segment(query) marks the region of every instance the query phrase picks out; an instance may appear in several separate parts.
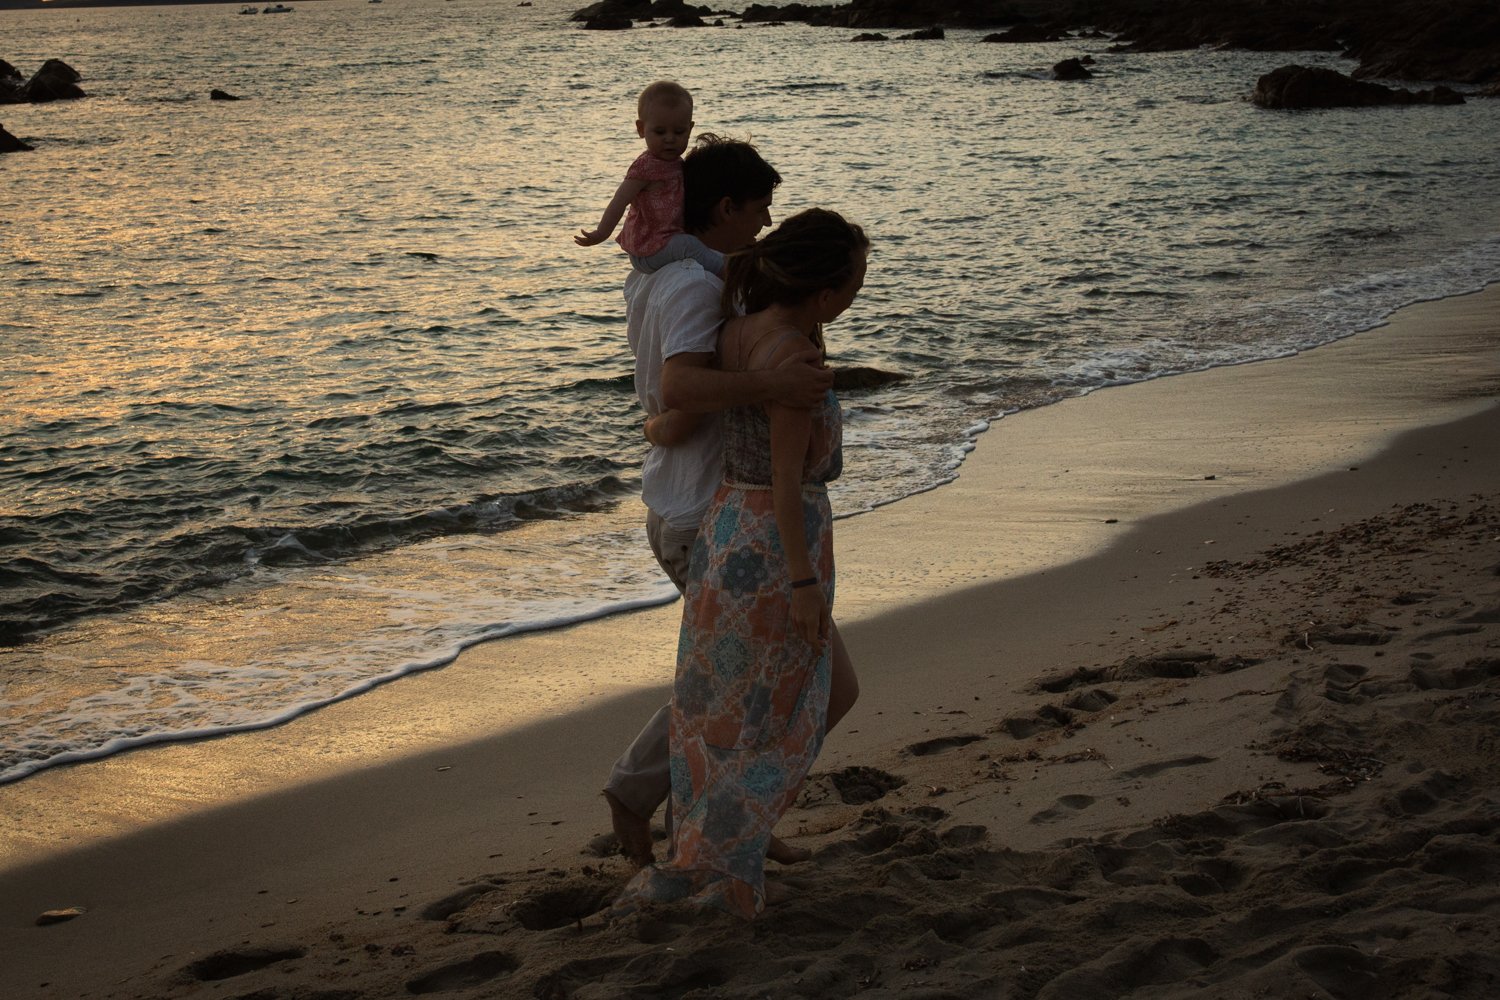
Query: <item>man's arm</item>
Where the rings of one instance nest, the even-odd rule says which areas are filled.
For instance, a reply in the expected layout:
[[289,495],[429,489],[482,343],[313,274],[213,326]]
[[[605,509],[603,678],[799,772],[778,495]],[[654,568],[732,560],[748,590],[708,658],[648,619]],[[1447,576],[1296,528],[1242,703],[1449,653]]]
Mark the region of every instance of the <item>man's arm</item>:
[[806,409],[817,405],[832,386],[833,371],[822,366],[820,353],[814,348],[791,355],[779,367],[745,372],[726,372],[711,367],[712,353],[681,353],[668,358],[663,367],[661,386],[663,404],[670,408],[696,413],[714,412],[736,406],[775,402],[790,407]]

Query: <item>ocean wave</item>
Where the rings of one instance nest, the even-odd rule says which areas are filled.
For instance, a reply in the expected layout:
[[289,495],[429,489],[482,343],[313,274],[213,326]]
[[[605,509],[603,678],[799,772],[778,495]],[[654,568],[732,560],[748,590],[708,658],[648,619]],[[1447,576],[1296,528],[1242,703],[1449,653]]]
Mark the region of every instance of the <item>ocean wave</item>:
[[[102,550],[88,544],[111,518],[125,523],[115,529],[122,538],[137,540],[144,525],[133,502],[108,510],[61,512],[43,517],[0,517],[0,623],[0,647],[19,645],[85,617],[115,613],[180,594],[216,587],[252,574],[259,567],[289,568],[327,565],[406,546],[437,536],[498,533],[529,521],[566,518],[604,510],[634,491],[634,481],[608,475],[596,479],[512,494],[483,495],[464,502],[408,512],[373,512],[352,504],[308,503],[302,510],[313,517],[321,510],[335,517],[325,523],[281,524],[211,523],[203,527],[184,527],[154,541]],[[191,526],[221,509],[218,505],[184,506],[179,498],[176,511],[155,509],[150,517],[174,514]]]

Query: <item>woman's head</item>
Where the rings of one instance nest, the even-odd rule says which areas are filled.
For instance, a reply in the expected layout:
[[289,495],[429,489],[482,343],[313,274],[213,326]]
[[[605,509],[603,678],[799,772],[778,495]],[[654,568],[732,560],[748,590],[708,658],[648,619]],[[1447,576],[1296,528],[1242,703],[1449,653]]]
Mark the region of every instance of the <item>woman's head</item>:
[[791,307],[805,305],[816,298],[820,323],[831,320],[849,306],[863,282],[869,241],[861,227],[826,209],[809,209],[788,218],[765,238],[728,258],[723,297],[726,316],[740,309],[749,314],[774,306]]

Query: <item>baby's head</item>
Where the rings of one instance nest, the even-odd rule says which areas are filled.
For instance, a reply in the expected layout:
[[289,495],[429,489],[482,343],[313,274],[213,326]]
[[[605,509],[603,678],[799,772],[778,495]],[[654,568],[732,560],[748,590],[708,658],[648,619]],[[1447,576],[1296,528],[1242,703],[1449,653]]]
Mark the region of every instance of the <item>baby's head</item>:
[[638,100],[637,134],[645,139],[647,151],[653,156],[665,160],[679,159],[686,150],[693,126],[693,100],[691,94],[679,84],[669,81],[657,81],[643,90]]

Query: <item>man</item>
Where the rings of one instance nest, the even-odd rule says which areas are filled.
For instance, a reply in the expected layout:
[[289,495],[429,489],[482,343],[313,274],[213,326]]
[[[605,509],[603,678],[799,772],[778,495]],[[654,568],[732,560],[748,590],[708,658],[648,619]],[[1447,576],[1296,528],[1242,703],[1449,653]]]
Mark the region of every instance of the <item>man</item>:
[[[642,470],[642,499],[648,509],[647,535],[656,559],[680,591],[686,589],[689,557],[701,519],[722,477],[721,442],[715,411],[770,401],[800,407],[814,407],[832,386],[832,372],[822,366],[816,350],[798,356],[774,370],[726,373],[711,367],[722,319],[720,278],[686,259],[647,275],[633,269],[625,284],[629,341],[636,358],[635,388],[648,420],[669,408],[705,415],[688,438],[672,447],[652,447]],[[749,144],[705,134],[684,159],[684,230],[714,250],[727,254],[751,244],[763,227],[770,225],[770,206],[781,177]],[[615,764],[604,792],[623,854],[640,867],[654,860],[648,821],[670,792],[669,751],[670,706],[660,709]],[[830,730],[857,699],[857,682],[846,650],[835,626],[828,726]],[[768,857],[786,863],[807,855],[773,838]]]

